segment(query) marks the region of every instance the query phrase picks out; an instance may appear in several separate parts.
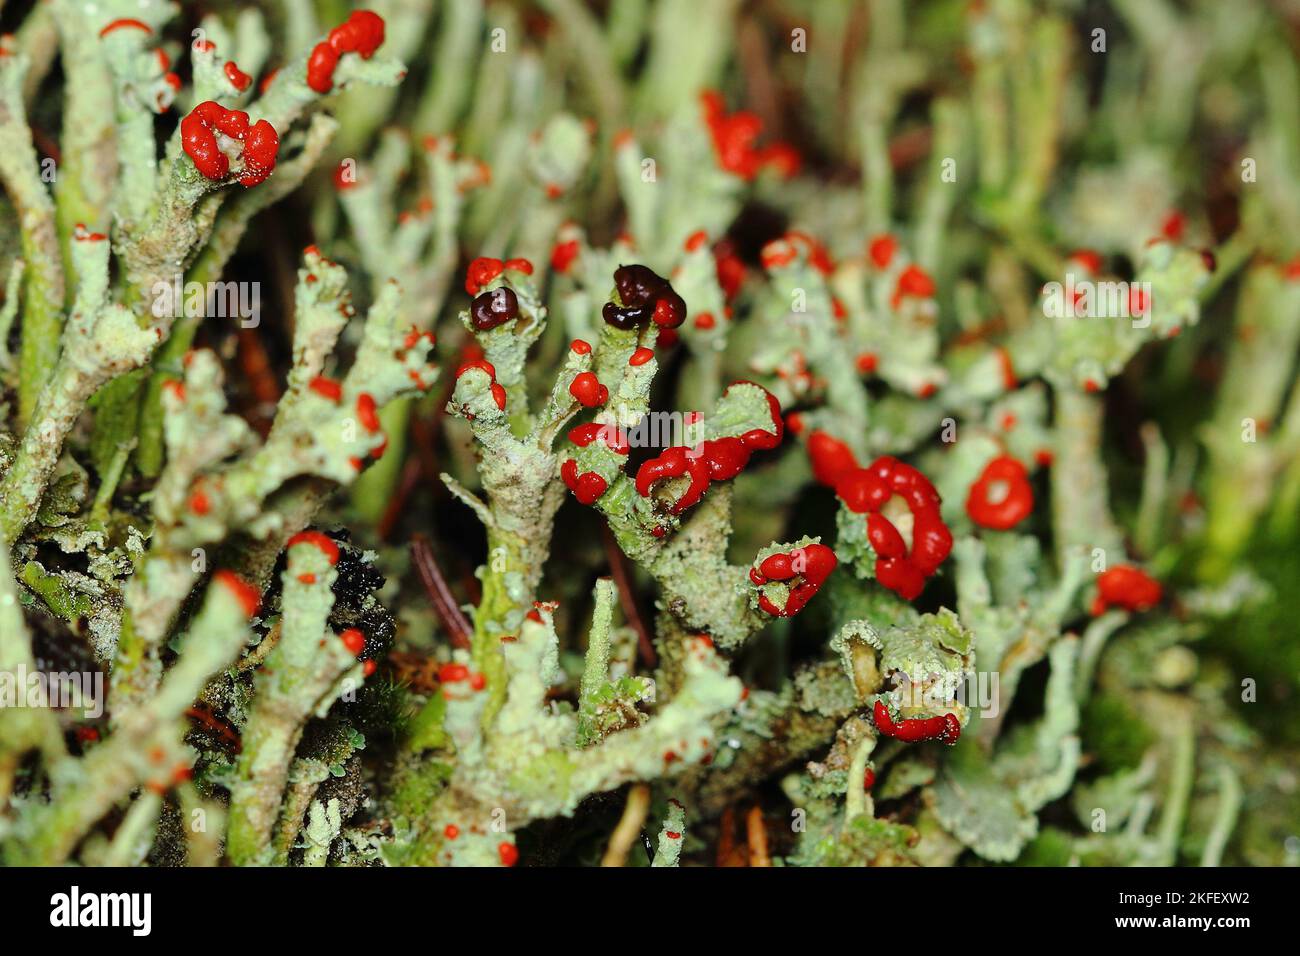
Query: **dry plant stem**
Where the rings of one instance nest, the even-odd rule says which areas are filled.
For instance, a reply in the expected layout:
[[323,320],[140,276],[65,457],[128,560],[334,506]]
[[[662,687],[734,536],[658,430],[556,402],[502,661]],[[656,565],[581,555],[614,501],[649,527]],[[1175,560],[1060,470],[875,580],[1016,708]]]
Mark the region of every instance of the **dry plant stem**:
[[628,855],[640,838],[650,806],[651,793],[648,785],[641,783],[629,788],[623,813],[611,836],[600,865],[604,867],[621,867],[626,865]]
[[637,605],[626,557],[618,547],[607,524],[602,524],[602,537],[610,565],[611,573],[618,588],[620,603],[625,619],[637,634],[638,650],[643,664],[650,669],[657,667],[657,657],[654,646]]
[[434,609],[448,634],[453,647],[470,649],[472,628],[456,601],[449,588],[434,555],[432,547],[426,536],[418,533],[412,540],[410,547],[413,562]]
[[772,863],[768,850],[768,844],[766,827],[763,819],[762,808],[758,805],[754,805],[746,815],[746,833],[749,852],[749,866],[754,867],[771,867]]

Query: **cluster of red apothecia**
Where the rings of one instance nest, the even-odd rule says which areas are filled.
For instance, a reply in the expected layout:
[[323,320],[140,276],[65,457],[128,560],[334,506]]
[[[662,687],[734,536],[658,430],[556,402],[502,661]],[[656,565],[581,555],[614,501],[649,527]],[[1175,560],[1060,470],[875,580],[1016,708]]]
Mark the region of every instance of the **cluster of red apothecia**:
[[[643,463],[636,476],[636,488],[641,497],[648,497],[656,483],[675,477],[689,476],[689,487],[669,509],[671,514],[677,515],[698,503],[712,482],[733,479],[747,464],[754,451],[772,449],[779,445],[784,435],[784,424],[779,403],[771,393],[763,389],[769,404],[772,430],[753,429],[737,437],[725,437],[704,441],[698,447],[676,446],[666,449],[658,456]],[[751,382],[735,382],[726,391],[738,384],[756,384]]]
[[1102,614],[1111,606],[1121,607],[1132,612],[1146,611],[1155,606],[1161,599],[1163,593],[1161,584],[1141,570],[1131,565],[1119,565],[1102,572],[1097,579],[1097,594],[1089,611],[1094,617]]
[[976,481],[971,485],[966,503],[967,514],[979,526],[995,530],[1008,530],[1023,521],[1034,509],[1034,496],[1026,468],[1019,460],[1009,456],[999,456],[990,461]]
[[[879,582],[906,600],[912,600],[921,594],[927,578],[933,575],[951,551],[952,537],[940,514],[941,499],[931,482],[917,469],[890,456],[880,457],[867,468],[858,468],[854,454],[844,443],[821,431],[814,431],[807,445],[817,481],[834,487],[837,496],[852,512],[866,514],[867,537],[876,554],[875,575]],[[912,542],[910,549],[896,527],[882,512],[883,507],[895,495],[905,502],[913,517]]]
[[661,328],[674,329],[684,322],[687,312],[686,302],[675,292],[669,282],[644,265],[635,264],[618,267],[613,276],[619,302],[606,302],[601,315],[607,324],[622,330],[645,326],[651,321]]
[[181,137],[183,148],[201,174],[211,180],[223,180],[229,171],[230,159],[217,142],[217,133],[242,143],[243,170],[238,181],[247,188],[264,181],[275,168],[279,145],[278,134],[265,118],[250,125],[248,113],[240,110],[228,109],[213,101],[206,101],[197,105],[181,122]]
[[762,122],[757,115],[747,111],[727,113],[723,97],[717,91],[705,91],[701,96],[701,101],[719,165],[746,180],[752,180],[763,168],[771,168],[787,179],[797,174],[801,166],[801,156],[789,143],[779,142],[760,148],[754,145],[762,130]]
[[[960,739],[961,727],[958,719],[953,713],[946,713],[935,717],[894,720],[890,711],[883,701],[877,700],[874,705],[873,714],[875,724],[881,734],[906,742],[937,740],[953,746]],[[871,786],[864,781],[865,786]]]
[[505,285],[488,291],[480,291],[489,283],[508,271],[531,275],[535,269],[528,259],[518,258],[503,260],[486,257],[479,257],[472,261],[467,271],[466,290],[473,298],[470,311],[472,324],[477,331],[488,331],[518,317],[519,305],[516,293]]
[[357,53],[364,59],[369,59],[383,42],[385,37],[385,23],[380,16],[370,11],[363,10],[353,12],[345,22],[331,30],[326,39],[315,46],[308,59],[306,70],[306,81],[308,86],[317,93],[326,94],[333,88],[333,74],[341,56],[346,53]]
[[751,568],[749,575],[751,581],[760,588],[772,581],[787,582],[799,579],[790,589],[784,606],[778,607],[760,590],[759,605],[764,612],[777,617],[787,617],[798,613],[818,591],[837,565],[837,559],[832,548],[818,543],[812,543],[788,552],[770,555],[756,568]]

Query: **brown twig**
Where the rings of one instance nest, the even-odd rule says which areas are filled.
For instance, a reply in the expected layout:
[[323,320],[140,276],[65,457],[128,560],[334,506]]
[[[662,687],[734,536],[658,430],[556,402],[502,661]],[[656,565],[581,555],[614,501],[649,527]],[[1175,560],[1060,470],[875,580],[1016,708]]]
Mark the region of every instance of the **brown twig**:
[[746,834],[749,851],[749,866],[754,867],[771,867],[772,863],[769,855],[767,834],[761,807],[756,804],[749,811],[746,816]]
[[410,547],[412,558],[423,585],[444,628],[448,633],[453,646],[462,649],[470,649],[471,626],[451,593],[441,572],[428,539],[422,534],[415,534],[412,539]]
[[272,368],[270,359],[259,333],[253,328],[240,328],[238,332],[238,356],[241,368],[250,385],[252,395],[257,404],[254,410],[253,421],[254,428],[264,439],[270,432],[271,419],[265,410],[274,408],[281,396],[281,391]]
[[648,667],[653,668],[657,666],[657,657],[647,629],[637,607],[632,588],[626,557],[618,546],[607,524],[602,524],[603,539],[611,569],[611,573],[618,589],[621,607],[627,621],[637,634],[638,647],[643,663]]
[[424,473],[424,468],[418,457],[408,457],[403,466],[398,485],[377,526],[377,531],[382,541],[389,541],[397,523],[404,512],[409,498],[414,491]]
[[734,808],[729,806],[723,811],[719,824],[719,836],[715,855],[716,867],[741,867],[747,865],[745,848],[736,845],[734,837],[735,825],[735,817]]

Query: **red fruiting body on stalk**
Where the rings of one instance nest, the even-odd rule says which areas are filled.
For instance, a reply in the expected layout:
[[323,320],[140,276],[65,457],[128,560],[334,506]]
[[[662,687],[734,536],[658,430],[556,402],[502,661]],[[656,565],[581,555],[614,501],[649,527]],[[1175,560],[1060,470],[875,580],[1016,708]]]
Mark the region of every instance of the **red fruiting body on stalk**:
[[225,75],[231,84],[237,90],[242,92],[248,88],[252,81],[251,76],[241,71],[233,61],[227,61],[223,67]]
[[120,18],[112,21],[102,28],[98,35],[102,38],[117,30],[125,28],[136,29],[148,33],[153,33],[152,28],[146,23],[138,19],[132,18]]
[[743,283],[746,275],[746,267],[743,260],[735,253],[731,241],[723,239],[714,249],[716,279],[727,301],[734,299]]
[[815,480],[824,485],[834,487],[841,475],[859,467],[855,456],[847,444],[820,430],[814,430],[808,438],[807,448]]
[[[921,593],[926,578],[934,573],[951,551],[952,537],[940,515],[941,499],[928,479],[916,469],[891,457],[881,457],[867,468],[847,470],[839,473],[835,486],[836,494],[850,511],[867,514],[867,537],[876,554],[875,573],[879,582],[906,600],[912,600]],[[897,529],[881,510],[895,494],[904,500],[913,517],[911,550],[906,552],[906,543]]]
[[208,514],[211,507],[210,500],[205,492],[200,489],[195,489],[191,494],[189,500],[189,508],[195,514],[201,516]]
[[557,273],[566,273],[579,254],[580,248],[578,240],[570,240],[558,243],[553,247],[551,257],[551,266]]
[[874,721],[880,734],[907,742],[914,742],[932,740],[939,740],[949,745],[954,745],[960,737],[961,730],[960,723],[956,716],[950,713],[928,718],[913,718],[894,721],[888,707],[878,699],[873,708]]
[[676,515],[699,502],[710,483],[709,466],[703,455],[694,455],[689,447],[675,446],[666,449],[658,456],[643,463],[638,470],[635,483],[638,493],[644,497],[649,496],[652,488],[659,481],[686,475],[690,476],[690,486],[670,508],[670,513]]
[[365,635],[358,629],[354,628],[350,628],[343,631],[339,636],[346,649],[355,656],[360,655],[365,649]]
[[533,274],[534,268],[530,260],[523,258],[514,258],[504,261],[504,269],[512,271],[517,271],[529,275]]
[[306,72],[306,83],[314,91],[321,94],[329,93],[333,86],[333,74],[341,55],[348,53],[357,53],[364,59],[369,59],[384,41],[385,27],[383,19],[371,11],[355,11],[349,16],[348,20],[331,30],[326,40],[317,44],[309,57]]
[[995,351],[999,364],[1002,375],[1004,389],[1008,391],[1015,389],[1018,380],[1009,353],[1005,348],[999,347]]
[[838,564],[833,549],[818,543],[812,543],[789,552],[770,555],[756,568],[751,568],[749,575],[751,582],[760,588],[771,581],[790,581],[799,577],[799,582],[790,588],[784,607],[778,607],[761,592],[759,596],[759,606],[764,612],[777,617],[787,617],[798,613],[816,593]]
[[860,373],[866,375],[874,374],[878,366],[878,361],[877,356],[873,353],[863,353],[858,355],[855,361],[855,366]]
[[445,837],[449,840],[455,840],[459,835],[460,831],[458,826],[454,824],[447,824],[444,830]]
[[570,345],[570,350],[576,354],[584,355],[591,353],[591,345],[584,340],[580,339],[574,339]]
[[1175,210],[1168,214],[1161,227],[1161,232],[1163,236],[1173,242],[1178,242],[1182,239],[1185,227],[1185,218],[1181,212]]
[[337,381],[324,376],[317,376],[310,381],[308,387],[311,391],[332,402],[340,402],[342,391],[342,385]]
[[1122,607],[1132,612],[1147,611],[1160,601],[1163,592],[1161,584],[1141,570],[1131,565],[1119,565],[1100,574],[1097,580],[1098,593],[1090,609],[1092,616],[1098,616],[1112,606]]
[[503,866],[512,867],[517,863],[519,855],[517,848],[513,843],[503,841],[499,844],[498,849],[499,857]]
[[257,613],[261,600],[261,595],[257,588],[232,571],[228,570],[218,570],[213,577],[213,582],[224,586],[238,601],[246,618],[250,618]]
[[[982,527],[998,530],[1008,530],[1023,521],[1033,510],[1034,496],[1025,466],[1014,457],[1000,456],[989,462],[978,479],[971,485],[965,509],[973,522]],[[1002,496],[995,501],[993,495],[996,490],[1002,490]]]
[[874,770],[868,767],[864,772],[863,783],[863,790],[870,790],[874,785],[876,778]]
[[645,364],[655,357],[652,349],[642,347],[635,350],[629,359],[628,365],[633,366],[640,366]]
[[602,404],[608,399],[608,388],[601,384],[594,373],[587,371],[578,374],[573,380],[569,388],[570,394],[582,405],[589,408]]
[[368,393],[361,393],[358,397],[356,405],[357,418],[364,429],[372,434],[380,429],[380,423],[377,413],[377,408],[374,398]]
[[201,174],[212,180],[224,179],[229,171],[230,158],[220,149],[217,134],[242,142],[243,171],[238,181],[247,188],[264,181],[275,167],[279,144],[277,133],[269,122],[263,119],[250,126],[248,114],[239,110],[229,110],[212,101],[206,101],[196,106],[181,122],[181,137],[184,150]]
[[313,530],[307,530],[294,535],[287,543],[286,547],[291,548],[298,544],[307,543],[314,545],[325,555],[330,565],[336,565],[339,559],[340,553],[338,545],[334,540],[324,533]]
[[468,667],[462,664],[453,663],[449,663],[441,666],[438,671],[437,676],[440,683],[446,683],[457,682],[468,679],[470,673]]
[[1069,261],[1078,264],[1089,276],[1099,274],[1103,266],[1103,260],[1101,254],[1091,249],[1080,249],[1070,255]]
[[697,230],[688,237],[683,245],[686,252],[693,252],[704,246],[708,238],[707,233],[703,230]]
[[498,408],[504,413],[507,405],[507,395],[504,386],[494,382],[491,386],[490,392],[493,399]]
[[933,279],[919,266],[913,264],[908,266],[899,274],[894,294],[891,299],[891,304],[894,308],[898,307],[904,297],[929,298],[935,294],[935,285]]
[[467,293],[473,296],[478,294],[482,287],[497,278],[504,271],[505,265],[501,260],[487,257],[479,257],[472,261],[467,270],[465,286]]
[[[743,469],[754,451],[775,448],[780,442],[785,431],[779,404],[773,395],[764,389],[769,405],[773,430],[753,429],[736,438],[726,437],[703,442],[698,451],[682,445],[665,449],[659,456],[642,463],[636,477],[636,489],[645,498],[658,481],[687,475],[691,481],[686,491],[670,508],[670,513],[676,515],[697,504],[713,480],[727,480],[734,477]],[[728,389],[737,384],[755,384],[746,382],[735,382]]]
[[495,369],[493,365],[484,359],[479,358],[467,361],[459,366],[456,373],[457,378],[472,369],[478,369],[484,371],[490,378],[495,379]]
[[579,503],[585,505],[592,505],[604,494],[608,487],[606,480],[596,472],[586,472],[579,474],[576,459],[568,459],[561,465],[560,474],[565,484],[574,494]]
[[363,662],[363,676],[368,678],[374,674],[377,669],[377,662],[374,660],[367,660]]
[[715,326],[716,321],[711,313],[707,312],[703,312],[695,317],[693,324],[696,328],[703,330],[711,329]]
[[706,91],[701,98],[719,166],[747,180],[753,179],[762,168],[771,167],[787,178],[797,173],[800,163],[798,153],[788,144],[779,143],[760,149],[753,145],[763,126],[755,114],[743,110],[727,115],[721,95],[715,91]]
[[868,254],[876,267],[883,270],[889,266],[897,249],[897,240],[891,234],[883,234],[873,238],[868,247]]

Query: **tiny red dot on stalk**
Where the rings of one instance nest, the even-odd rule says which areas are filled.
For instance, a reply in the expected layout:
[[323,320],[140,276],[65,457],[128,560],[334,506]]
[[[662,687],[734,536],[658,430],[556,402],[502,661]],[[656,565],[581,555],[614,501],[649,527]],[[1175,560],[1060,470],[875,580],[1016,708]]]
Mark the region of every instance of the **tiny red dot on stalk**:
[[580,252],[580,246],[577,240],[568,240],[568,241],[556,243],[552,250],[551,257],[551,266],[556,272],[566,273]]
[[577,354],[583,355],[590,354],[592,350],[591,345],[583,339],[574,339],[570,345],[570,350]]
[[891,234],[883,234],[875,237],[869,242],[868,253],[873,263],[880,269],[886,269],[892,260],[897,247],[897,240]]
[[341,399],[342,387],[339,382],[324,376],[316,376],[310,381],[308,388],[313,392],[328,400],[336,403]]
[[518,850],[514,844],[509,842],[503,841],[498,846],[498,854],[502,864],[507,867],[512,867],[517,863],[519,856]]
[[348,628],[339,634],[340,639],[347,650],[354,655],[359,655],[364,651],[366,639],[364,633],[360,630],[356,628]]
[[242,578],[233,571],[223,569],[216,572],[213,577],[214,582],[220,584],[236,598],[246,618],[250,618],[257,612],[261,602],[261,593],[256,587]]
[[208,514],[210,510],[211,506],[210,500],[206,493],[199,489],[195,489],[191,494],[189,500],[189,509],[195,514],[201,516]]
[[371,433],[379,431],[380,423],[377,413],[377,407],[374,398],[368,393],[363,392],[358,396],[356,407],[358,419],[365,430]]
[[225,75],[231,84],[237,91],[242,92],[248,88],[252,81],[251,76],[239,69],[237,65],[234,61],[227,61],[224,65],[223,70]]

